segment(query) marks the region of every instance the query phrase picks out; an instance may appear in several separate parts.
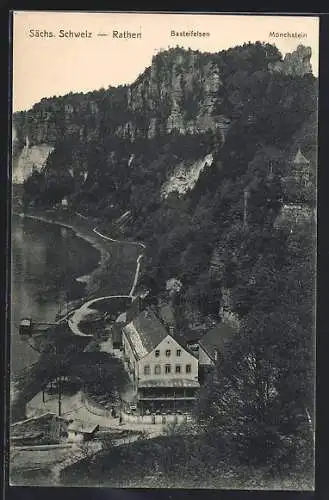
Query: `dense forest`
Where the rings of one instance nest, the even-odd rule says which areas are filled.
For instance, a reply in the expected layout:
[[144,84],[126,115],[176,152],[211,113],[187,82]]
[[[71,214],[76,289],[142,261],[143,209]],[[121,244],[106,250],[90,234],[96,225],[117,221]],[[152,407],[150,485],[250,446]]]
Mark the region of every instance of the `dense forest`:
[[[292,56],[293,68],[273,45],[259,43],[249,44],[212,54],[176,48],[158,54],[133,85],[42,100],[29,111],[14,115],[17,138],[15,154],[19,155],[27,135],[31,146],[45,143],[55,147],[42,168],[37,168],[24,184],[24,207],[53,207],[67,196],[70,210],[98,218],[100,226],[146,244],[139,286],[148,289],[154,302],[169,301],[176,315],[178,333],[234,318],[239,326],[217,367],[216,378],[203,386],[196,412],[210,451],[215,435],[244,461],[265,462],[275,455],[275,464],[295,463],[312,469],[314,416],[314,386],[315,232],[317,124],[317,80],[309,70],[309,50],[300,46]],[[167,285],[174,279],[179,285],[174,292]],[[206,158],[203,165],[195,176],[196,167]],[[176,189],[186,181],[189,188]],[[128,213],[124,224],[118,218]],[[285,442],[284,454],[278,454]]]

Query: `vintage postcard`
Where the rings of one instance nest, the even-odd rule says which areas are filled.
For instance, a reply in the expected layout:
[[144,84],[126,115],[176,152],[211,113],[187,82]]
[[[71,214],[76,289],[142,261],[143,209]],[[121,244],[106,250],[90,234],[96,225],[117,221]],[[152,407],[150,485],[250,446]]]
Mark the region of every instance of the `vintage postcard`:
[[315,396],[315,313],[319,20],[316,16],[143,13],[14,11],[13,20],[11,283],[10,310],[10,485],[30,485],[169,488],[314,490]]

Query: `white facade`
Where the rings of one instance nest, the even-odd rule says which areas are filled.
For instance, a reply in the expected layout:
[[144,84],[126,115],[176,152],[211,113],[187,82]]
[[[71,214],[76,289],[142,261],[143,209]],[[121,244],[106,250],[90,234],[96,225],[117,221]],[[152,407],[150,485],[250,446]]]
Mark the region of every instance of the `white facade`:
[[139,360],[136,359],[133,349],[126,335],[123,332],[123,345],[124,351],[129,367],[131,373],[134,377],[136,382],[141,382],[158,379],[185,380],[198,381],[198,359],[187,351],[174,339],[169,335],[160,342],[154,349]]
[[136,363],[136,376],[139,382],[143,382],[156,379],[185,380],[198,381],[198,361],[193,355],[189,353],[174,339],[169,334],[148,354]]
[[84,434],[80,432],[73,430],[68,430],[68,441],[76,442],[80,442],[84,441]]
[[207,353],[206,350],[201,346],[203,345],[199,345],[199,362],[200,366],[212,366],[214,365],[214,361],[211,358]]

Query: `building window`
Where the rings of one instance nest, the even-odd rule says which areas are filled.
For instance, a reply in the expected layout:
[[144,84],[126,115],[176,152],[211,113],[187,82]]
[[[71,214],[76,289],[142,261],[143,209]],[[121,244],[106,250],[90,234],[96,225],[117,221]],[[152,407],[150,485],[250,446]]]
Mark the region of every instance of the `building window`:
[[145,365],[144,368],[144,375],[150,375],[150,365]]
[[176,356],[179,357],[181,356],[181,349],[177,349],[176,352]]
[[165,373],[167,374],[171,373],[171,366],[170,364],[166,364],[165,367]]
[[171,353],[171,351],[172,350],[168,349],[166,351],[166,356],[169,357],[170,357]]
[[161,351],[157,350],[155,352],[155,357],[159,357],[160,356],[160,352]]
[[176,373],[181,373],[181,366],[180,365],[176,365],[175,370]]
[[186,373],[191,373],[191,366],[192,365],[188,364],[186,366]]
[[161,366],[159,365],[155,365],[154,371],[155,375],[160,375],[161,373]]

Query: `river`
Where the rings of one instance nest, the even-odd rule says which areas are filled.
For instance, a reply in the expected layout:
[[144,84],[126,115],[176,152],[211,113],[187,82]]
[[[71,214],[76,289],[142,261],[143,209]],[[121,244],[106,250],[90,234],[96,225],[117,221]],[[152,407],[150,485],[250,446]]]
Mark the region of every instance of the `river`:
[[97,265],[100,259],[100,253],[86,241],[76,236],[72,230],[56,225],[13,215],[11,233],[11,336],[11,377],[15,376],[20,370],[36,361],[38,354],[19,336],[18,327],[20,319],[27,316],[40,323],[53,321],[58,312],[65,310],[66,300],[68,291],[68,299],[78,298],[84,295],[84,285],[75,280],[80,276],[90,273]]

